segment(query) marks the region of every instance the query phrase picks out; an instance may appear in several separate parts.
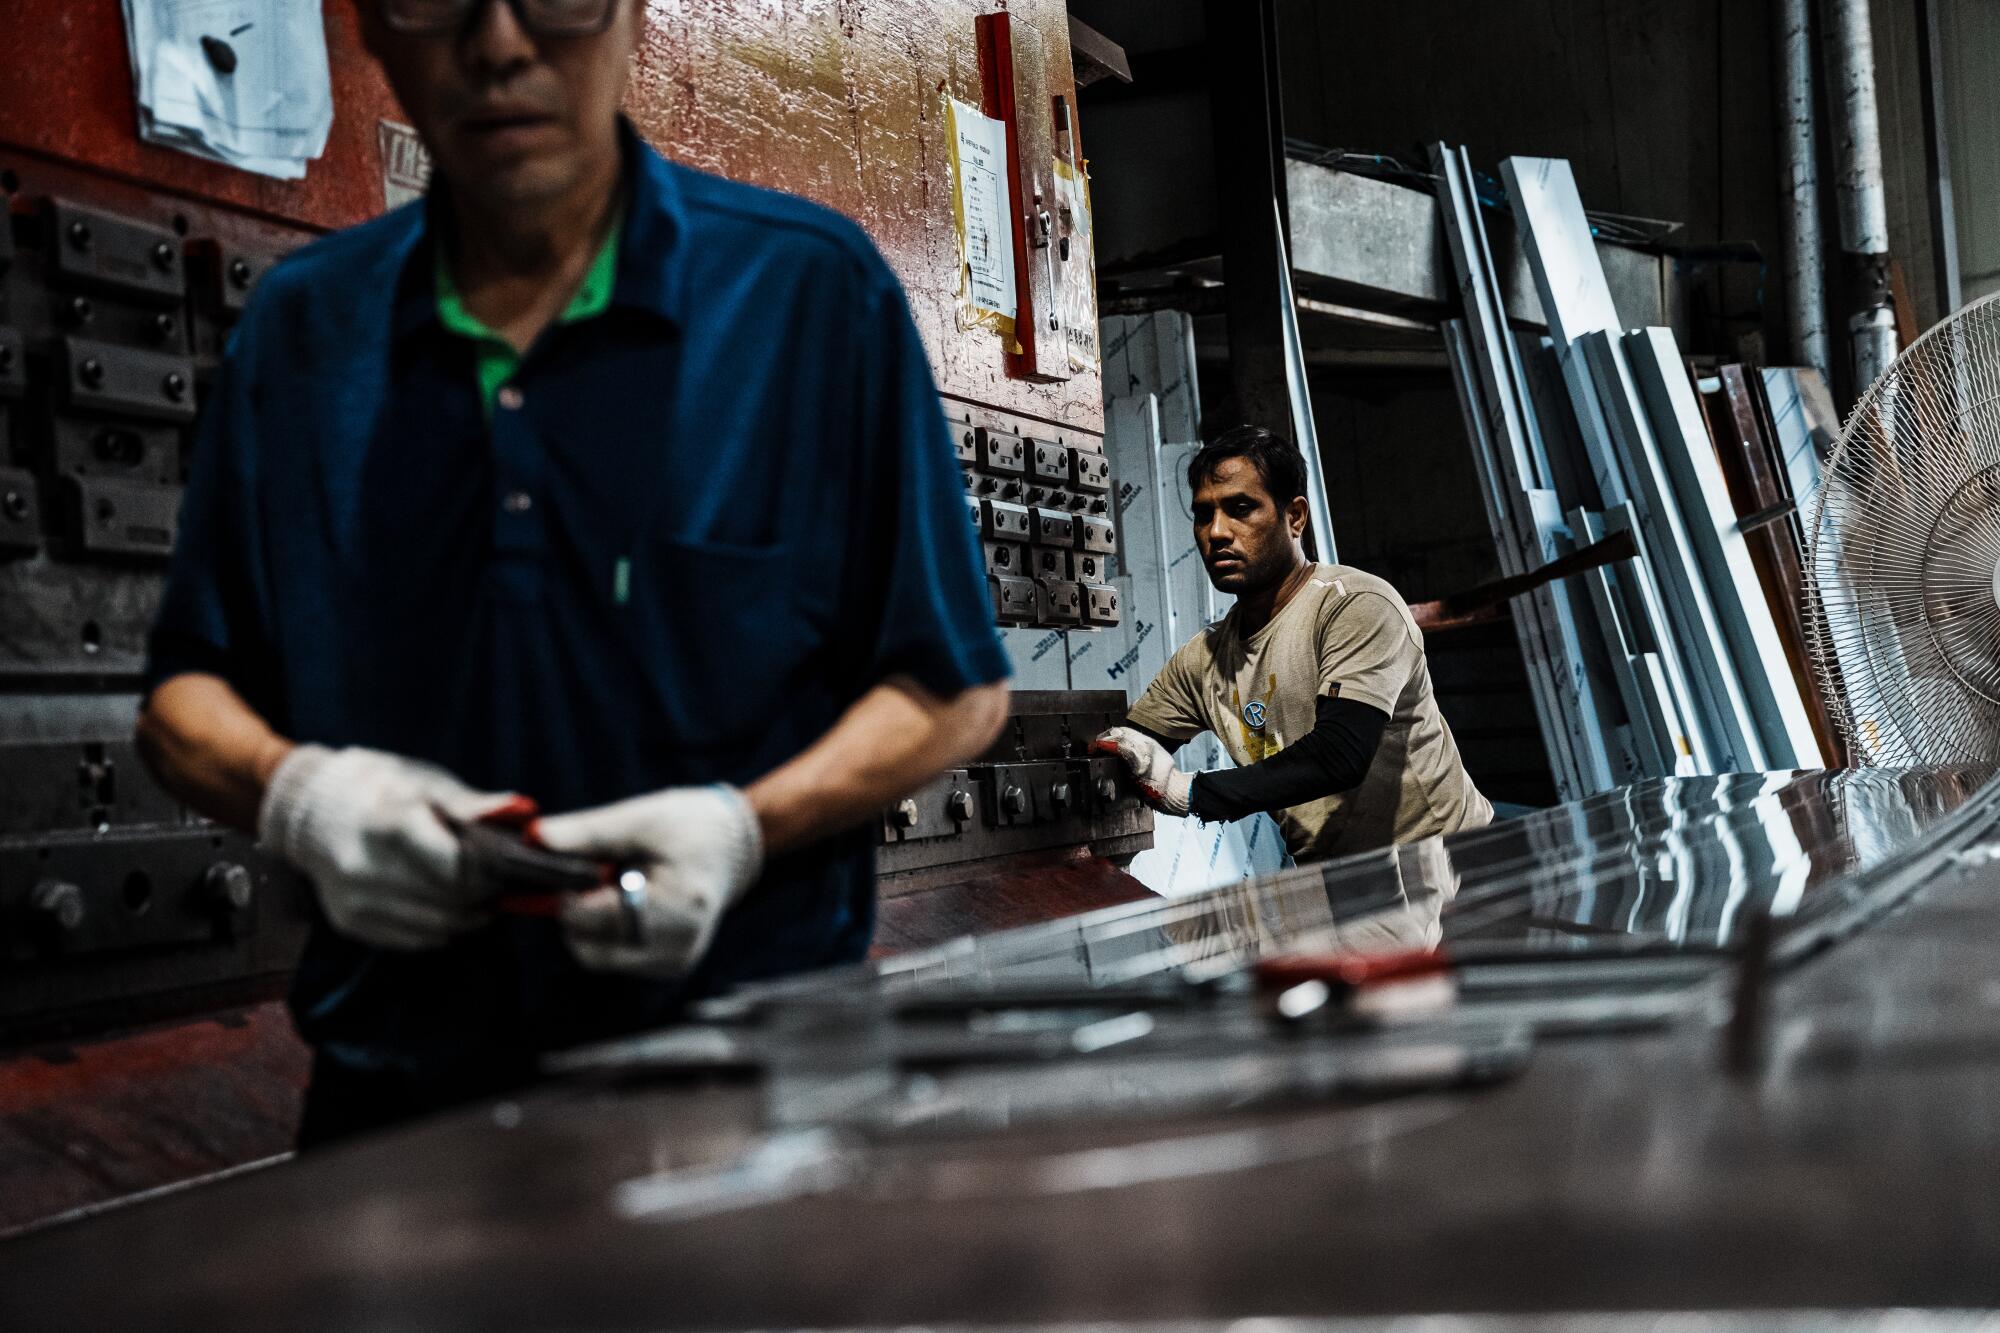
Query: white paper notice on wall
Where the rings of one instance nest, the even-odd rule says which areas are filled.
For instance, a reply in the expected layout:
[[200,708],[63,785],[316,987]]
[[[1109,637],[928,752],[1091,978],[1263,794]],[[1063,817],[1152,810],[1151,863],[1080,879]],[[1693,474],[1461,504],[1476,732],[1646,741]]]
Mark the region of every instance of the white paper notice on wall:
[[427,192],[432,171],[432,161],[426,147],[413,127],[382,118],[378,123],[378,146],[380,151],[385,208],[392,210],[422,198]]
[[1098,370],[1100,363],[1098,342],[1099,328],[1095,301],[1094,250],[1087,166],[1078,169],[1059,159],[1054,164],[1057,201],[1061,216],[1059,226],[1064,252],[1063,321],[1072,370]]
[[333,104],[320,0],[123,0],[141,139],[280,179],[299,179],[323,150],[332,124]]
[[1017,308],[1013,240],[1013,204],[1007,164],[1005,123],[949,96],[944,101],[952,180],[953,217],[961,275],[959,299],[961,327],[993,327],[1012,343]]

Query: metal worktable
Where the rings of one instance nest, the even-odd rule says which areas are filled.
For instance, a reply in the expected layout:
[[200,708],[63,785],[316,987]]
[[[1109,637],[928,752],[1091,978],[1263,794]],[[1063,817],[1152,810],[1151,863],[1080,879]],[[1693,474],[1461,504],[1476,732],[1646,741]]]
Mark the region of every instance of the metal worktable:
[[[1982,773],[1945,770],[1681,780],[1649,784],[1505,826],[1168,904],[1126,906],[912,958],[888,975],[824,983],[845,995],[916,996],[1033,984],[1150,985],[1308,945],[1438,943],[1460,958],[1458,1004],[1404,1026],[1446,1041],[1527,1032],[1533,1056],[1520,1072],[1467,1087],[1187,1114],[1158,1109],[970,1132],[945,1121],[904,1134],[830,1111],[831,1135],[789,1101],[775,1151],[766,1135],[778,1099],[748,1074],[647,1073],[644,1043],[600,1051],[529,1095],[0,1247],[0,1326],[26,1327],[752,1327],[1195,1320],[1430,1311],[1499,1312],[1993,1305],[2000,1289],[2000,874],[1979,852],[2000,800]],[[899,1086],[905,1104],[950,1093],[943,1067]],[[1518,970],[1625,953],[1565,978]],[[1145,1078],[1144,1040],[1104,1085]],[[772,1030],[738,1010],[738,1035]],[[1052,1065],[1021,1065],[1023,1087]],[[709,1043],[728,1045],[723,1011]]]

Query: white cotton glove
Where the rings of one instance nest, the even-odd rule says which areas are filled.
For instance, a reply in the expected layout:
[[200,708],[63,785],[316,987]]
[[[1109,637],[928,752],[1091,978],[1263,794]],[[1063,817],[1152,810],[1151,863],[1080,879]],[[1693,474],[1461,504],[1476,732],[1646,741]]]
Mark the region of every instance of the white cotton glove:
[[672,788],[578,813],[542,818],[531,827],[531,835],[550,850],[614,862],[626,868],[619,886],[573,896],[564,905],[562,919],[570,950],[586,968],[676,980],[689,974],[707,950],[724,912],[756,881],[763,864],[762,829],[746,797],[736,787],[721,785]]
[[468,822],[525,800],[517,796],[476,791],[439,768],[377,750],[300,745],[281,762],[268,783],[258,814],[258,838],[312,879],[330,923],[339,932],[367,944],[396,951],[435,948],[488,919],[482,906],[459,878],[459,842],[437,813]]
[[1100,734],[1090,745],[1093,752],[1114,753],[1128,765],[1146,802],[1158,811],[1176,816],[1188,814],[1193,776],[1177,769],[1169,751],[1148,736],[1130,727],[1114,727]]

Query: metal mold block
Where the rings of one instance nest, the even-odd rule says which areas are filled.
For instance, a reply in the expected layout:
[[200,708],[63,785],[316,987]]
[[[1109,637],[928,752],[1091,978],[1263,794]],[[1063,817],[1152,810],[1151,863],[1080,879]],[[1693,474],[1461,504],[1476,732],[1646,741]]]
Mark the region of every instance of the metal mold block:
[[1098,554],[1111,554],[1116,552],[1116,530],[1110,520],[1086,516],[1076,519],[1075,533],[1077,549]]
[[1071,470],[1068,450],[1064,445],[1042,440],[1030,440],[1029,475],[1037,480],[1054,483],[1059,486],[1070,484]]
[[882,816],[883,839],[885,843],[909,842],[956,835],[961,832],[970,815],[976,813],[976,804],[969,795],[972,780],[966,770],[956,769],[941,775],[916,792],[891,806]]
[[1122,760],[1108,757],[1088,759],[1086,772],[1089,808],[1093,813],[1102,814],[1135,808],[1138,804],[1137,790],[1129,768]]
[[1024,577],[1002,577],[989,575],[988,580],[996,618],[1002,622],[1020,624],[1033,622],[1036,618],[1038,604],[1035,584],[1031,579]]
[[976,465],[983,471],[999,475],[1017,477],[1024,475],[1026,468],[1026,448],[1023,436],[983,426],[975,428],[977,447]]
[[1076,625],[1081,619],[1082,594],[1080,585],[1073,581],[1041,577],[1034,580],[1038,600],[1039,618],[1045,622],[1061,625]]
[[171,425],[83,418],[57,411],[50,419],[53,469],[60,474],[107,476],[128,481],[178,487],[180,466],[180,431]]
[[47,206],[50,279],[59,284],[124,294],[164,304],[177,303],[186,296],[186,278],[180,240],[171,230],[54,199]]
[[255,895],[241,907],[218,890],[236,877],[225,868],[246,865],[247,839],[212,835],[201,828],[172,833],[152,828],[142,833],[90,841],[62,839],[12,845],[0,850],[6,888],[0,895],[0,918],[7,924],[0,936],[0,957],[23,963],[163,945],[188,945],[251,934],[256,928]]
[[1094,451],[1070,448],[1072,484],[1079,490],[1101,493],[1109,491],[1110,482],[1110,466],[1108,458],[1104,454]]
[[1032,562],[1032,572],[1035,577],[1071,580],[1075,578],[1071,562],[1073,553],[1067,550],[1043,546],[1029,547],[1029,557]]
[[17,288],[18,304],[8,315],[25,329],[54,331],[101,342],[118,343],[165,352],[186,353],[189,349],[189,325],[183,305],[162,306],[122,293],[64,291],[53,287]]
[[1083,608],[1083,619],[1086,624],[1101,626],[1112,626],[1120,623],[1118,592],[1114,586],[1097,584],[1087,584],[1082,586],[1085,596]]
[[1056,823],[1068,819],[1081,817],[1088,813],[1087,767],[1081,760],[1063,764],[1037,765],[1030,779],[1033,800],[1038,819],[1046,823]]
[[194,365],[188,357],[71,337],[61,339],[63,380],[68,403],[78,408],[114,415],[126,415],[177,422],[193,422],[196,412]]
[[1067,548],[1075,541],[1074,519],[1067,511],[1038,506],[1031,509],[1031,533],[1036,543]]
[[986,572],[990,575],[1001,577],[1019,577],[1027,575],[1029,571],[1028,547],[1017,543],[987,540],[982,543]]
[[1044,765],[1021,764],[1017,765],[995,765],[976,773],[983,799],[982,806],[990,823],[998,827],[1017,827],[1031,825],[1038,820],[1033,797],[1033,781],[1036,769]]
[[95,554],[167,557],[172,552],[181,497],[179,487],[164,487],[103,477],[71,476],[59,479],[58,502],[65,511],[64,534],[84,550]]
[[1033,531],[1027,506],[1004,501],[987,499],[980,501],[982,512],[982,535],[990,540],[1005,541],[1028,541]]

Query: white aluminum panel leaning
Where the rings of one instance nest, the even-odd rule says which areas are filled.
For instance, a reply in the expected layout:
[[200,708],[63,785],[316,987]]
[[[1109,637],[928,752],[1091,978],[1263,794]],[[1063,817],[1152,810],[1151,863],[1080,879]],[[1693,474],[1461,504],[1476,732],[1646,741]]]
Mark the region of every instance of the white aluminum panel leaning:
[[1626,484],[1624,499],[1632,503],[1672,633],[1673,643],[1701,717],[1700,729],[1707,743],[1709,771],[1760,771],[1768,768],[1762,737],[1732,656],[1715,600],[1706,581],[1638,388],[1614,332],[1596,330],[1579,339]]
[[[1636,750],[1622,739],[1623,721],[1615,702],[1616,692],[1607,679],[1605,628],[1595,621],[1586,590],[1566,580],[1537,590],[1553,646],[1558,650],[1557,690],[1578,720],[1581,735],[1572,735],[1590,779],[1587,794],[1622,786],[1650,775],[1640,764]],[[1554,490],[1538,489],[1524,492],[1540,543],[1536,567],[1569,553],[1579,543],[1562,518],[1560,498]]]
[[1778,627],[1742,534],[1710,435],[1675,339],[1670,329],[1656,327],[1628,332],[1622,339],[1627,360],[1651,416],[1655,441],[1679,503],[1679,507],[1762,742],[1766,769],[1817,767],[1824,763],[1804,700],[1788,666]]
[[[1680,699],[1671,691],[1652,630],[1661,620],[1652,602],[1650,585],[1635,558],[1617,582],[1608,568],[1593,569],[1584,576],[1590,597],[1608,637],[1607,647],[1618,686],[1626,705],[1631,744],[1646,772],[1664,775],[1690,775],[1695,771],[1687,724]],[[1592,515],[1579,508],[1569,512],[1569,522],[1580,540],[1594,541],[1634,527],[1629,505],[1621,505],[1604,515]],[[1637,590],[1637,607],[1628,602],[1626,590]]]
[[[1490,244],[1480,217],[1470,163],[1464,151],[1439,142],[1430,149],[1439,210],[1465,318],[1445,323],[1447,345],[1504,574],[1519,575],[1560,555],[1567,533],[1519,352],[1508,329]],[[1602,683],[1589,668],[1583,640],[1593,632],[1587,602],[1575,587],[1557,584],[1516,602],[1511,610],[1559,797],[1569,801],[1647,775],[1630,747],[1607,743],[1623,726]]]
[[[1595,763],[1590,756],[1603,753],[1601,734],[1593,731],[1577,690],[1584,676],[1563,653],[1564,607],[1558,603],[1556,590],[1544,586],[1513,605],[1511,614],[1559,799],[1568,802],[1615,785],[1609,778],[1609,762]],[[1517,530],[1510,493],[1521,489],[1488,432],[1489,415],[1479,400],[1479,386],[1463,320],[1448,320],[1442,325],[1488,517],[1505,575],[1523,573],[1536,544],[1531,534],[1524,539]]]
[[1748,704],[1716,612],[1700,573],[1651,425],[1616,335],[1618,322],[1568,163],[1557,159],[1512,158],[1502,162],[1502,172],[1558,353],[1604,507],[1629,501],[1634,507],[1642,553],[1670,626],[1668,641],[1660,644],[1662,666],[1675,695],[1691,703],[1697,724],[1689,737],[1699,772],[1768,768],[1762,731]]
[[1619,328],[1619,318],[1596,255],[1595,245],[1568,163],[1562,159],[1508,158],[1500,165],[1524,251],[1538,290],[1598,494],[1571,498],[1590,507],[1614,505],[1627,498],[1626,485],[1578,341],[1587,332]]
[[1478,436],[1496,451],[1492,463],[1493,494],[1519,549],[1501,552],[1503,563],[1513,556],[1521,565],[1508,574],[1523,572],[1539,562],[1533,517],[1522,498],[1524,491],[1547,487],[1547,469],[1505,319],[1486,235],[1477,215],[1477,206],[1464,153],[1439,142],[1430,149],[1440,217],[1461,300],[1464,366],[1477,374],[1460,392],[1461,408],[1477,408],[1485,426]]
[[[1505,328],[1504,313],[1464,154],[1440,142],[1431,148],[1439,214],[1466,318],[1447,322],[1444,329],[1462,412],[1466,419],[1487,512],[1503,573],[1513,577],[1539,564],[1542,543],[1523,491],[1541,482],[1538,445]],[[1592,709],[1582,673],[1573,676],[1562,644],[1573,633],[1553,595],[1537,595],[1513,607],[1513,620],[1559,800],[1573,800],[1602,788],[1609,778],[1601,747],[1591,729]]]
[[1121,549],[1108,562],[1110,581],[1119,589],[1122,623],[1087,635],[1075,635],[1069,666],[1074,689],[1126,689],[1136,680],[1142,687],[1159,673],[1178,640],[1175,601],[1167,576],[1169,537],[1158,506],[1162,448],[1158,397],[1150,393],[1107,400],[1107,448],[1111,454]]
[[[1679,737],[1692,762],[1676,772],[1712,773],[1734,769],[1738,764],[1724,761],[1711,738],[1715,729],[1698,694],[1681,637],[1664,609],[1667,604],[1651,555],[1655,539],[1636,521],[1628,529],[1640,555],[1626,573],[1634,589],[1625,602],[1635,620],[1642,620],[1644,637],[1656,646],[1652,652],[1672,701],[1661,704],[1661,714],[1680,717],[1684,726]],[[1558,365],[1591,478],[1589,493],[1606,518],[1633,507],[1611,427],[1581,341],[1559,350]]]
[[1568,163],[1562,159],[1511,157],[1501,162],[1501,171],[1552,335],[1559,350],[1591,330],[1616,327],[1620,321],[1595,252],[1595,242]]

